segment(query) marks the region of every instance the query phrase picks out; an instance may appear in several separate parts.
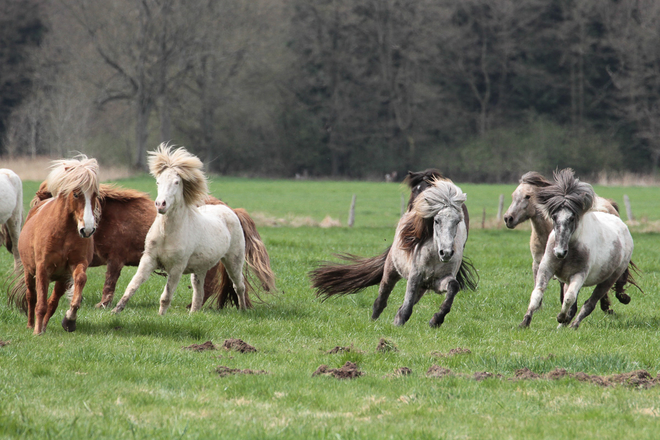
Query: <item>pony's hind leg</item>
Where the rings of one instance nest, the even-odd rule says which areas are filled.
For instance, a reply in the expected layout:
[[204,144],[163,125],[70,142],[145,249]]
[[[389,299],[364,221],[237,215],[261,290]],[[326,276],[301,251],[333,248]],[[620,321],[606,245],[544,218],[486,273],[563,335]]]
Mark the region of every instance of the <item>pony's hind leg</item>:
[[80,263],[75,268],[73,272],[73,287],[74,285],[73,297],[71,301],[70,307],[62,321],[62,327],[68,332],[72,332],[76,330],[77,312],[81,306],[83,290],[87,280],[86,270],[88,265]]
[[585,302],[580,311],[575,321],[571,324],[571,328],[577,329],[583,319],[587,317],[595,309],[596,305],[601,298],[608,293],[608,292],[614,284],[617,278],[613,279],[609,279],[604,282],[597,285],[594,290],[590,298]]
[[36,304],[34,309],[35,317],[34,330],[33,335],[41,335],[45,330],[43,323],[47,310],[47,301],[49,281],[48,275],[45,268],[37,267],[36,280]]
[[444,278],[439,284],[437,291],[441,291],[446,290],[446,295],[445,299],[441,305],[438,313],[433,316],[429,323],[430,327],[439,327],[444,321],[446,315],[450,312],[454,299],[460,288],[458,281],[452,277],[450,278]]
[[97,308],[105,308],[111,305],[113,299],[117,281],[120,275],[124,265],[119,261],[109,260],[107,264],[105,281],[102,293],[101,301],[94,306]]
[[396,284],[401,278],[397,271],[393,267],[389,260],[385,265],[382,279],[379,286],[379,293],[373,304],[372,320],[377,320],[387,305],[388,299],[392,291]]
[[206,273],[202,273],[198,274],[195,273],[191,274],[191,279],[193,291],[192,301],[190,309],[191,314],[201,309],[204,302],[204,284]]
[[234,286],[234,290],[236,291],[239,303],[239,309],[247,309],[245,294],[246,290],[242,270],[243,272],[244,252],[240,256],[241,252],[237,252],[235,256],[229,254],[223,257],[222,261],[227,271],[227,273]]
[[26,273],[25,275],[26,289],[27,315],[28,319],[27,328],[35,328],[35,313],[37,297],[36,286],[36,281],[34,276]]

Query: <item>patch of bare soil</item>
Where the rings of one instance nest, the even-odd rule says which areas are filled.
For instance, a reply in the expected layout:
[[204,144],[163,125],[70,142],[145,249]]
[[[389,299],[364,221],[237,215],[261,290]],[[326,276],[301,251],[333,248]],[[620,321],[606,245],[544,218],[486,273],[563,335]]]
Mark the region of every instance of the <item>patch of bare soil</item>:
[[257,375],[270,374],[264,370],[239,369],[226,367],[227,366],[218,366],[215,371],[220,377],[225,377],[231,375],[241,374],[252,375]]
[[211,342],[213,341],[206,341],[205,343],[201,344],[193,344],[191,345],[186,347],[182,347],[183,349],[197,352],[201,352],[209,350],[215,350],[218,348]]
[[379,342],[376,348],[376,352],[382,353],[387,352],[396,352],[399,350],[398,349],[394,343],[384,338],[380,338]]
[[460,348],[455,348],[450,350],[449,352],[445,353],[434,351],[436,352],[431,352],[431,355],[438,357],[445,358],[463,354],[471,354],[471,350],[464,348],[458,347]]
[[224,341],[222,348],[228,351],[232,350],[237,351],[241,353],[256,352],[257,350],[256,348],[248,344],[240,339],[228,339]]
[[435,377],[442,378],[455,375],[450,369],[442,367],[438,365],[432,365],[426,373],[427,377]]
[[333,348],[325,352],[325,354],[335,354],[342,353],[355,352],[359,352],[359,350],[357,350],[353,347],[353,343],[351,346],[336,346]]
[[410,368],[406,367],[401,367],[396,369],[393,373],[384,375],[384,378],[395,378],[412,375],[412,371]]
[[0,347],[3,347],[10,344],[10,341],[6,341],[0,340]]
[[529,368],[526,367],[515,371],[514,376],[511,380],[523,380],[538,379],[542,377],[542,376],[536,373],[532,372]]
[[320,375],[328,375],[334,377],[338,379],[352,379],[363,375],[364,373],[358,370],[357,364],[348,361],[340,368],[335,369],[331,369],[326,365],[320,365],[317,369],[312,375],[312,377]]
[[501,379],[504,377],[500,374],[496,375],[492,373],[485,371],[481,372],[475,372],[472,378],[477,381],[482,381],[486,379],[493,378]]

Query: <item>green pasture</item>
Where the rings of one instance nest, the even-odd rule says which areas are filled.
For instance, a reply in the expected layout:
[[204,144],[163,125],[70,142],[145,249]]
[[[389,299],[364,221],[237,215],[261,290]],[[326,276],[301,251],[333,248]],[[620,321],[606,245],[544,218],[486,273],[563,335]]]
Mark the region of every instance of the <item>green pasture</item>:
[[[206,309],[190,317],[185,309],[191,298],[188,276],[183,278],[166,317],[158,316],[158,301],[165,279],[154,275],[137,293],[120,316],[93,307],[100,297],[105,268],[91,268],[76,333],[66,333],[59,324],[67,307],[63,301],[44,336],[33,337],[23,314],[0,301],[0,340],[10,343],[0,348],[0,438],[171,438],[470,439],[657,438],[660,427],[660,385],[647,389],[626,386],[602,387],[574,379],[510,381],[517,369],[526,368],[540,374],[559,368],[604,376],[644,369],[655,377],[660,371],[660,234],[636,232],[634,259],[643,272],[639,279],[645,293],[630,288],[631,304],[622,306],[612,295],[613,316],[595,310],[577,331],[555,328],[559,306],[557,282],[551,283],[543,305],[528,330],[518,330],[532,289],[529,231],[500,229],[495,221],[499,194],[505,194],[505,209],[515,185],[462,185],[473,220],[466,252],[481,276],[477,292],[461,292],[441,329],[430,329],[427,323],[443,299],[432,293],[422,298],[404,328],[391,325],[406,286],[399,282],[382,317],[375,322],[370,319],[375,286],[357,295],[320,302],[311,291],[306,273],[319,261],[332,258],[334,251],[373,256],[391,244],[404,190],[397,184],[358,182],[283,181],[229,178],[212,179],[211,192],[231,205],[269,219],[307,218],[319,223],[328,215],[345,225],[352,194],[357,196],[355,227],[259,227],[277,276],[279,291],[248,311]],[[659,188],[595,188],[599,194],[622,203],[623,194],[629,194],[636,217],[649,224],[660,220]],[[239,338],[257,348],[257,353],[217,351],[194,352],[181,348],[211,340],[217,345],[230,338]],[[323,363],[334,369],[352,360],[365,375],[351,381],[311,375]],[[265,375],[236,375],[221,377],[214,372],[218,366],[267,371]],[[155,194],[155,182],[147,176],[118,183]],[[425,376],[432,364],[451,369],[456,375],[442,379]],[[125,268],[118,284],[115,303],[127,285],[135,268]],[[10,253],[0,251],[0,270],[8,274],[12,263]],[[376,352],[380,337],[389,341],[397,351]],[[467,348],[472,353],[446,357],[436,356],[456,348]],[[26,205],[39,182],[25,182]],[[479,381],[470,377],[479,371],[502,376]],[[349,353],[325,354],[336,346],[353,346]],[[400,366],[412,369],[412,375],[398,377],[393,374]],[[485,208],[488,228],[481,229],[481,217]],[[580,304],[591,289],[584,289]]]

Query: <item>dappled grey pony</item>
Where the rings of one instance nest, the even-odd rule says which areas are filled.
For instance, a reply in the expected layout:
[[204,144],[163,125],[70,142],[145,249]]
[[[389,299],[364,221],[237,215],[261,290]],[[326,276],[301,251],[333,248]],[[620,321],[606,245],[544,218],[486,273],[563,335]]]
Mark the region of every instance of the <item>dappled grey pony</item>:
[[368,258],[362,258],[348,254],[339,255],[346,263],[326,263],[310,272],[313,287],[317,290],[317,296],[327,298],[331,296],[356,293],[369,286],[379,284],[379,293],[374,303],[372,319],[377,319],[385,308],[390,294],[398,281],[402,278],[408,279],[404,302],[398,311],[394,320],[394,325],[404,325],[410,317],[414,306],[429,289],[439,293],[447,293],[438,313],[434,314],[429,324],[433,327],[441,326],[450,310],[455,296],[462,288],[476,289],[477,275],[472,265],[463,258],[463,251],[468,235],[468,224],[464,215],[466,195],[458,187],[438,174],[429,178],[408,179],[412,192],[409,209],[399,221],[392,246],[379,256]]
[[520,326],[525,328],[530,325],[533,313],[540,307],[544,293],[550,279],[554,276],[567,285],[561,310],[557,317],[560,327],[570,323],[576,313],[573,307],[579,291],[583,286],[596,286],[591,296],[584,304],[571,327],[578,328],[582,320],[593,311],[597,303],[616,283],[622,286],[627,282],[638,287],[630,275],[629,268],[634,245],[630,232],[624,222],[617,216],[591,209],[596,197],[592,187],[576,178],[572,169],[567,168],[554,174],[554,183],[539,190],[537,196],[539,204],[553,224],[535,280],[535,287],[531,295],[529,307]]

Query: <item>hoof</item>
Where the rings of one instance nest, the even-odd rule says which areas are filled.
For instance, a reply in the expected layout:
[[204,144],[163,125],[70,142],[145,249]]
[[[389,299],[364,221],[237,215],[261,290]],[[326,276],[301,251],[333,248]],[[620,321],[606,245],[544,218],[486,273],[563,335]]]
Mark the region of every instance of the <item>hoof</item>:
[[519,328],[527,328],[530,326],[531,322],[531,316],[527,315],[526,314],[522,321],[519,325]]
[[431,319],[429,323],[430,327],[435,328],[439,327],[443,324],[444,320],[445,317],[439,313],[435,314],[432,319]]
[[100,302],[95,305],[95,308],[100,309],[106,309],[108,307],[109,303]]
[[607,309],[607,310],[603,312],[608,315],[614,315],[615,313],[613,309]]
[[570,320],[569,316],[565,313],[562,312],[557,315],[557,321],[561,324],[569,324],[567,323],[571,321]]
[[111,310],[111,313],[117,315],[122,311],[122,308],[119,308],[119,306],[116,306],[115,308]]
[[76,329],[76,321],[74,320],[70,320],[65,317],[64,317],[62,321],[62,327],[68,332],[74,332]]
[[625,293],[619,293],[621,294],[616,294],[617,299],[623,304],[629,304],[631,300],[631,297]]

